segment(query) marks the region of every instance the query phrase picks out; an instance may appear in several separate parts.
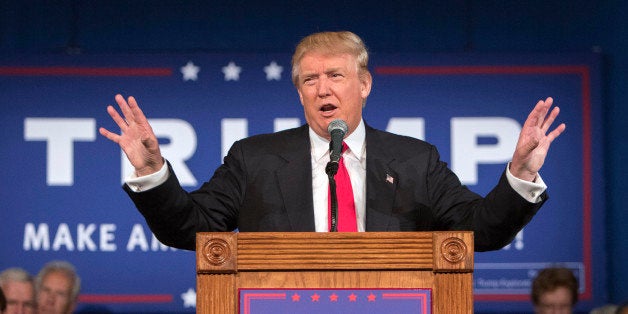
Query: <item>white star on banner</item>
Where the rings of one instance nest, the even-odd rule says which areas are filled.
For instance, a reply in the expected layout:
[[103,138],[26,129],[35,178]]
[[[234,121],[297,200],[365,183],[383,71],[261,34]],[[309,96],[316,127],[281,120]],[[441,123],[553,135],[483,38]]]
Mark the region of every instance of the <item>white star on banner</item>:
[[267,81],[276,80],[278,81],[281,80],[281,74],[283,70],[283,67],[278,65],[275,61],[271,61],[270,65],[264,67],[264,72],[266,73],[266,77]]
[[192,61],[188,61],[186,65],[180,68],[180,71],[183,75],[183,80],[186,81],[190,80],[195,81],[197,80],[198,76],[198,72],[200,71],[200,67],[196,66]]
[[194,289],[190,287],[187,291],[181,294],[181,297],[184,303],[184,307],[186,308],[191,307],[196,308],[196,293]]
[[223,67],[222,71],[224,74],[224,80],[227,81],[233,80],[238,82],[240,73],[242,71],[242,67],[237,66],[232,60],[228,65]]

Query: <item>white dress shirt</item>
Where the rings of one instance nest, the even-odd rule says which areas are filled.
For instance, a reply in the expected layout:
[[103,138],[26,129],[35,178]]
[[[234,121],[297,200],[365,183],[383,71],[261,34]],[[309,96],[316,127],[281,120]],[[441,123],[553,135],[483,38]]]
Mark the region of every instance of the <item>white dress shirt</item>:
[[[362,120],[356,130],[343,140],[349,148],[343,154],[344,163],[346,167],[350,177],[354,198],[357,220],[357,230],[361,232],[365,231],[365,208],[366,186],[366,153],[365,130],[363,121]],[[309,132],[311,145],[311,156],[313,185],[313,198],[315,225],[316,232],[325,232],[329,230],[328,223],[328,196],[329,183],[325,168],[330,159],[329,146],[329,141],[319,136],[310,128]]]

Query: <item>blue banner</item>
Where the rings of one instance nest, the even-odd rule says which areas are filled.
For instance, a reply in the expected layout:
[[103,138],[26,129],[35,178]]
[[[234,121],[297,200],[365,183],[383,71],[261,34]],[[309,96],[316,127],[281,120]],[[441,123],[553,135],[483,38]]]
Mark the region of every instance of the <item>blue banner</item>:
[[[297,126],[304,123],[302,108],[290,77],[290,54],[167,54],[159,55],[46,55],[9,57],[0,62],[0,99],[2,103],[0,161],[4,167],[0,188],[1,228],[0,269],[19,266],[35,274],[48,260],[63,259],[75,264],[83,281],[79,307],[101,307],[116,312],[141,311],[195,311],[195,253],[165,247],[156,240],[121,188],[123,178],[132,171],[119,147],[98,134],[98,126],[118,131],[105,109],[116,93],[135,96],[159,137],[163,154],[172,164],[185,189],[193,190],[210,177],[233,142],[243,137]],[[540,175],[548,185],[549,201],[509,246],[499,251],[475,254],[474,290],[477,310],[530,310],[529,291],[532,278],[539,269],[558,262],[576,270],[580,281],[580,306],[585,308],[603,301],[604,273],[604,208],[599,61],[595,55],[409,55],[372,53],[370,68],[373,74],[373,89],[364,110],[364,120],[374,127],[427,140],[438,147],[442,157],[472,191],[485,195],[495,184],[512,155],[521,125],[537,101],[551,95],[561,110],[558,120],[567,124],[567,130],[553,144]]]

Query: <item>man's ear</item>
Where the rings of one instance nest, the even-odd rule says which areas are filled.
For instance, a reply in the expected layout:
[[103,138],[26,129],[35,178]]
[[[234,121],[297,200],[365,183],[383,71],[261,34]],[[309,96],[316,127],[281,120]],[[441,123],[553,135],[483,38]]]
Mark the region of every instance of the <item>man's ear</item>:
[[360,78],[361,84],[360,86],[361,90],[360,90],[362,98],[365,99],[369,96],[371,90],[372,84],[372,77],[369,71],[361,75]]
[[302,106],[304,105],[303,98],[303,96],[301,91],[297,86],[297,91],[299,96],[300,104],[301,102]]

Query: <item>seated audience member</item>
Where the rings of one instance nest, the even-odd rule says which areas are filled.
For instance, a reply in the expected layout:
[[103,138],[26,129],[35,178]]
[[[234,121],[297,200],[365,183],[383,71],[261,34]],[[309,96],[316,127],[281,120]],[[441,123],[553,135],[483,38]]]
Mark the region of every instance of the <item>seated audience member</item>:
[[554,314],[573,313],[573,309],[578,299],[578,281],[571,270],[563,267],[551,267],[541,270],[532,283],[532,287],[531,296],[535,313],[539,314],[556,313]]
[[2,289],[6,303],[6,310],[1,313],[11,314],[16,313],[35,313],[35,291],[32,277],[26,270],[19,268],[10,268],[0,273],[0,288]]
[[80,288],[80,279],[73,265],[64,261],[53,261],[46,264],[40,271],[36,278],[35,283],[37,295],[38,314],[52,313],[57,314],[65,314],[72,313],[77,305],[77,301]]
[[616,314],[628,314],[628,302],[626,302],[619,305],[616,311]]

